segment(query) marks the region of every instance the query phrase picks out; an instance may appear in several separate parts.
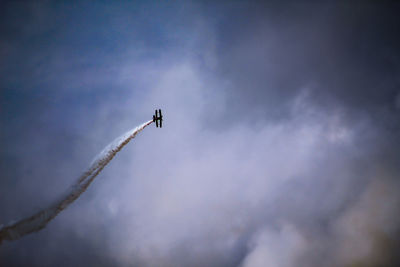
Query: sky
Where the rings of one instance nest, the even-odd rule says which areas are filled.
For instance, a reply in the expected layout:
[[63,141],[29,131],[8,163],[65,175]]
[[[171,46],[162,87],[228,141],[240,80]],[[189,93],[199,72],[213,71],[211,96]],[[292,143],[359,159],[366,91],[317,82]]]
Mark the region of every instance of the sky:
[[255,1],[37,1],[9,1],[0,10],[0,225],[29,216],[54,202],[75,182],[97,154],[113,139],[151,118],[155,108],[162,108],[164,117],[163,128],[147,127],[113,159],[83,195],[40,231],[11,242],[5,241],[0,247],[0,266],[237,266],[241,267],[342,266],[399,266],[400,259],[400,179],[400,71],[399,4],[388,1],[320,1],[295,1],[262,3]]

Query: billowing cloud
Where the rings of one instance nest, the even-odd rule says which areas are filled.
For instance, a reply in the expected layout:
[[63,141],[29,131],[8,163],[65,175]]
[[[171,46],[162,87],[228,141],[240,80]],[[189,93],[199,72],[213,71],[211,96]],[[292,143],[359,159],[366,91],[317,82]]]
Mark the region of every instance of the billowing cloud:
[[396,252],[399,246],[397,213],[399,205],[398,101],[398,52],[394,48],[399,40],[391,34],[398,6],[317,4],[264,5],[239,3],[206,5],[199,2],[167,4],[11,4],[6,7],[9,15],[2,19],[1,66],[2,81],[0,127],[1,137],[0,223],[32,214],[52,201],[75,181],[102,147],[125,131],[150,118],[154,108],[162,108],[165,119],[163,129],[149,128],[112,161],[85,194],[60,215],[42,231],[15,242],[5,242],[0,248],[0,263],[8,265],[149,266],[394,266],[399,261]]

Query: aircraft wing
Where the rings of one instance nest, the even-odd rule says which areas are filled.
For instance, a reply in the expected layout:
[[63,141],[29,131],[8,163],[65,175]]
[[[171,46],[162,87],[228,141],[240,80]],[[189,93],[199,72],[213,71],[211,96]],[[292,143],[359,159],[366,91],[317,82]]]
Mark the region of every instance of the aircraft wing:
[[162,126],[162,116],[161,109],[159,109],[159,113],[160,123],[160,129]]

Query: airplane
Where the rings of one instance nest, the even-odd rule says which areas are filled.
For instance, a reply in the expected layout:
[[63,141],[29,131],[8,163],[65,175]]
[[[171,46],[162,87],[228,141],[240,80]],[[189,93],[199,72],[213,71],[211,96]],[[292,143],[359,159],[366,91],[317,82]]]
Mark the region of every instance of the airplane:
[[[162,128],[162,121],[163,115],[162,117],[161,109],[159,109],[157,113],[157,110],[155,110],[155,115],[153,115],[153,122],[157,123],[156,124],[156,127],[158,127],[158,121],[160,124],[160,128]],[[159,111],[159,115],[158,113]]]

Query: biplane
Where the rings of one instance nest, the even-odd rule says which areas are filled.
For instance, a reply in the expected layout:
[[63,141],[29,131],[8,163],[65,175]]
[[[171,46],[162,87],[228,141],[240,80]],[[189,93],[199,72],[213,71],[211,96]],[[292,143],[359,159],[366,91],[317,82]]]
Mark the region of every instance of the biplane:
[[162,117],[161,109],[157,110],[159,111],[155,110],[155,115],[153,115],[153,122],[157,123],[156,124],[156,127],[158,127],[162,128],[162,121],[163,115]]

